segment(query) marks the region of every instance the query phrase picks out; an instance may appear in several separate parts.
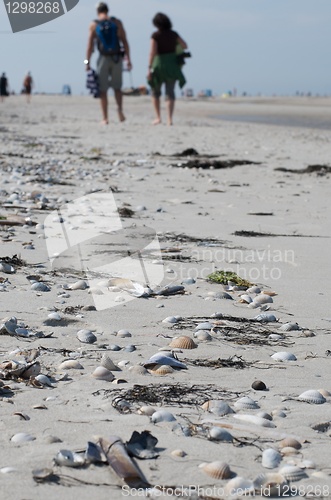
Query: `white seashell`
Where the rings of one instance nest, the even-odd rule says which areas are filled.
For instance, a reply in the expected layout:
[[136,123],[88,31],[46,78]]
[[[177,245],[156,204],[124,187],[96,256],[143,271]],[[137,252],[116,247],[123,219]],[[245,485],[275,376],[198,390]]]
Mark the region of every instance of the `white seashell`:
[[221,441],[228,442],[232,442],[233,440],[233,436],[227,430],[217,427],[212,427],[209,431],[209,436],[210,440]]
[[138,409],[138,413],[143,415],[152,416],[156,411],[153,407],[144,405]]
[[134,366],[129,367],[129,371],[135,375],[139,376],[141,375],[143,376],[148,375],[148,371],[143,366],[139,365],[132,365]]
[[296,331],[301,329],[297,323],[292,323],[288,322],[290,323],[285,323],[279,327],[279,330],[284,331]]
[[78,280],[78,281],[68,286],[70,287],[67,287],[71,290],[84,290],[89,287],[88,286],[87,282],[84,280]]
[[7,263],[3,262],[0,261],[0,272],[2,272],[6,274],[11,274],[15,273],[15,271],[14,267]]
[[259,407],[259,405],[251,398],[247,396],[241,398],[234,403],[235,408],[238,409],[258,409]]
[[206,474],[215,479],[227,479],[232,478],[233,474],[228,464],[224,462],[219,461],[215,461],[213,462],[200,464],[199,466]]
[[16,335],[23,337],[28,337],[33,335],[33,333],[32,331],[25,328],[16,328],[15,332],[15,336]]
[[171,455],[175,457],[179,457],[182,458],[186,456],[187,454],[186,452],[180,449],[176,449],[171,452]]
[[209,334],[209,332],[205,330],[200,330],[194,334],[194,337],[198,339],[200,341],[210,341],[214,338]]
[[155,412],[154,412],[151,417],[151,421],[154,423],[163,422],[168,422],[175,421],[176,419],[174,415],[170,412],[166,410],[159,410]]
[[25,433],[18,433],[14,435],[13,435],[11,439],[12,442],[17,443],[21,443],[33,441],[36,439],[35,437],[29,434]]
[[307,469],[316,469],[316,463],[311,460],[302,460],[297,464],[300,468]]
[[164,323],[174,324],[178,322],[178,319],[174,316],[170,316],[168,317],[167,317],[163,320],[161,321]]
[[280,474],[284,476],[287,481],[298,481],[306,477],[307,477],[307,475],[304,470],[299,467],[287,464],[282,467],[279,471]]
[[111,372],[102,366],[100,366],[96,368],[92,374],[92,376],[98,380],[110,381],[110,382],[114,380],[115,377],[114,376]]
[[296,439],[291,437],[288,437],[283,439],[279,442],[279,446],[282,450],[282,448],[289,447],[294,448],[298,450],[301,449],[302,446],[300,442]]
[[281,362],[288,361],[296,361],[297,359],[295,355],[289,352],[285,352],[285,351],[283,352],[278,352],[271,355],[271,358],[277,361],[283,361]]
[[52,320],[59,321],[63,320],[62,319],[62,317],[59,313],[55,312],[50,312],[52,313],[48,314],[48,318]]
[[35,378],[38,382],[45,386],[54,387],[54,386],[51,381],[46,375],[40,374],[35,377]]
[[267,337],[271,340],[277,340],[275,341],[283,339],[284,337],[283,335],[275,334],[271,334]]
[[118,367],[121,368],[126,368],[126,365],[127,367],[130,363],[130,361],[128,360],[122,360],[118,362]]
[[78,453],[71,452],[70,450],[60,450],[57,454],[54,460],[57,465],[71,467],[78,467],[84,465],[85,461],[84,457],[83,456],[78,454]]
[[273,303],[273,300],[271,296],[261,293],[254,298],[252,304],[259,306],[263,304],[272,303]]
[[301,401],[304,401],[308,403],[315,404],[322,404],[326,402],[325,398],[319,391],[315,390],[308,390],[299,395],[298,399]]
[[132,337],[132,335],[128,330],[122,329],[117,332],[117,336],[121,338],[127,338]]
[[37,282],[33,284],[32,284],[30,288],[32,289],[30,290],[42,292],[46,292],[50,291],[50,289],[45,283],[41,282]]
[[272,322],[276,322],[277,320],[275,316],[271,313],[262,313],[253,318],[255,319],[254,320],[264,323]]
[[262,411],[260,412],[259,412],[255,415],[257,416],[271,421],[273,419],[271,415],[269,413]]
[[255,294],[259,294],[261,293],[261,289],[257,286],[254,286],[250,287],[245,291],[249,294],[253,293]]
[[269,449],[264,450],[262,454],[262,466],[269,469],[273,469],[277,467],[280,463],[282,459],[282,455],[277,451],[271,448],[267,448]]
[[240,298],[239,302],[245,303],[248,304],[252,302],[253,300],[251,296],[247,294],[243,294],[239,296],[241,297]]
[[212,323],[208,322],[201,322],[203,323],[199,323],[195,328],[195,331],[204,330],[210,330],[215,326]]
[[290,456],[295,455],[299,453],[299,450],[296,449],[292,447],[285,447],[281,448],[281,454],[284,456]]
[[112,360],[107,353],[104,353],[101,359],[100,365],[104,367],[110,371],[120,371],[120,369]]
[[19,470],[13,467],[8,466],[6,467],[2,467],[0,470],[0,472],[4,474],[13,473],[18,471]]
[[242,498],[250,494],[253,494],[255,490],[254,485],[252,481],[239,476],[238,476],[228,481],[225,487],[225,492],[226,496],[233,498]]
[[277,409],[272,411],[272,416],[275,417],[282,418],[286,418],[287,415],[286,414],[284,411]]
[[173,357],[169,356],[170,355],[167,356],[165,352],[159,352],[152,356],[144,365],[147,368],[152,365],[158,364],[163,365],[169,365],[174,367],[177,368],[187,369],[187,366]]
[[200,407],[202,408],[206,411],[210,412],[218,416],[223,416],[228,414],[232,414],[235,412],[234,411],[226,402],[218,400],[210,400],[206,402]]
[[284,476],[279,473],[268,473],[264,474],[262,473],[254,479],[253,483],[254,483],[255,492],[259,495],[269,497],[277,497],[285,495],[288,493],[288,485],[287,481]]
[[273,422],[267,419],[263,418],[260,417],[256,415],[242,414],[235,414],[233,417],[237,419],[245,421],[259,426],[271,428],[275,428],[276,426]]
[[61,363],[58,368],[60,370],[77,369],[82,370],[80,369],[84,369],[82,365],[76,360],[72,359],[70,359]]
[[85,329],[83,329],[78,331],[76,336],[79,341],[83,343],[93,344],[93,343],[97,341],[97,337],[95,336],[91,330]]

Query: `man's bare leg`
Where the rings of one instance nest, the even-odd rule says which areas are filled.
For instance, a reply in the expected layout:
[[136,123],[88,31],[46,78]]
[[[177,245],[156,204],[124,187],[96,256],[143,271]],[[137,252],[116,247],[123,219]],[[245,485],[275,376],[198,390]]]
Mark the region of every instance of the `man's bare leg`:
[[116,104],[117,104],[117,108],[119,120],[121,122],[125,121],[125,117],[123,113],[122,105],[123,101],[122,91],[119,89],[118,89],[114,91]]
[[154,109],[155,110],[156,118],[153,122],[154,125],[160,124],[161,123],[161,119],[160,102],[160,98],[158,97],[153,96],[152,100]]
[[173,120],[172,120],[175,104],[175,100],[173,99],[168,99],[167,103],[168,117],[168,125],[173,125]]
[[100,98],[102,113],[103,118],[102,123],[103,124],[105,125],[109,123],[108,120],[108,103],[107,92],[100,92]]

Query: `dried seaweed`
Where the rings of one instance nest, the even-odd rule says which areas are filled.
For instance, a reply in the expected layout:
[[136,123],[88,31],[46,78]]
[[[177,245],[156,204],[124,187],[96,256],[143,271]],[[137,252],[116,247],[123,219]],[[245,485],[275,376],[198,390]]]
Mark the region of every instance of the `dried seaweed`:
[[249,165],[258,165],[261,163],[248,160],[221,160],[194,159],[175,164],[171,164],[172,167],[190,168],[211,169],[223,169],[232,168],[236,166]]
[[240,356],[235,355],[225,359],[219,358],[215,360],[206,359],[202,359],[190,360],[184,358],[184,361],[194,365],[195,366],[206,367],[215,369],[224,368],[228,368],[243,369],[252,366],[255,362],[247,362]]
[[0,261],[7,264],[18,267],[22,267],[26,265],[26,262],[15,254],[11,257],[8,256],[4,257],[0,257]]
[[231,234],[235,235],[233,236],[250,237],[292,237],[313,238],[319,238],[323,236],[315,235],[291,234],[283,234],[267,233],[248,230],[238,230]]
[[275,171],[286,172],[284,173],[304,174],[310,174],[315,173],[320,176],[324,176],[331,173],[331,167],[327,165],[310,165],[303,169],[289,169],[282,167],[276,168]]

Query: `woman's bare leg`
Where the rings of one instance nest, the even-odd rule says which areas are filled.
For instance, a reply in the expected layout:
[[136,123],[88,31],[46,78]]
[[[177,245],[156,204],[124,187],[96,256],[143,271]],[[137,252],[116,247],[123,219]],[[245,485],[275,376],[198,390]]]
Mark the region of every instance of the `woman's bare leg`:
[[173,114],[175,106],[175,100],[173,99],[168,99],[167,103],[168,119],[168,125],[173,125]]
[[160,98],[158,97],[153,96],[152,99],[154,110],[155,110],[156,118],[153,122],[154,125],[160,124],[161,123],[161,119],[160,102]]

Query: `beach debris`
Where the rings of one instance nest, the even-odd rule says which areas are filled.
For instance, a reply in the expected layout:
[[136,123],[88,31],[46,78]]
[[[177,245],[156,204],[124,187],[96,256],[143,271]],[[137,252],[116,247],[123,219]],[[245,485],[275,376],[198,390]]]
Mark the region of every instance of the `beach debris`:
[[214,479],[229,479],[235,475],[231,470],[229,465],[225,462],[218,461],[214,461],[214,462],[200,464],[199,467],[203,472]]
[[208,277],[206,278],[211,282],[226,285],[228,285],[228,282],[231,282],[236,285],[243,286],[247,288],[254,286],[253,285],[253,284],[237,275],[235,272],[229,271],[218,270],[206,276]]
[[196,168],[205,170],[206,169],[225,169],[232,168],[236,166],[247,165],[257,165],[261,163],[247,160],[226,160],[204,159],[193,159],[191,160],[182,161],[175,164],[171,164],[172,167],[191,168]]
[[185,292],[185,287],[181,285],[168,285],[156,291],[154,289],[151,293],[151,295],[158,296],[168,296],[180,294],[184,294]]
[[149,486],[149,484],[132,460],[131,460],[120,437],[112,436],[107,439],[101,437],[98,442],[102,450],[106,457],[108,463],[116,474],[127,484],[132,488],[145,488]]
[[195,343],[190,337],[186,336],[182,336],[176,337],[170,342],[169,347],[183,349],[193,349],[199,347]]
[[78,331],[76,336],[79,341],[83,343],[92,344],[96,342],[97,341],[97,337],[95,336],[91,330],[85,329],[83,329]]
[[326,402],[325,398],[319,391],[315,390],[307,390],[299,395],[298,398],[299,401],[303,401],[312,404],[322,404]]
[[30,434],[22,432],[16,434],[11,437],[11,441],[18,444],[23,443],[34,441],[36,438]]
[[111,371],[110,371],[106,368],[102,366],[98,366],[93,372],[92,375],[95,379],[100,380],[112,382],[115,378]]
[[144,431],[140,433],[136,431],[134,431],[131,436],[130,440],[126,444],[126,448],[130,455],[140,459],[150,459],[157,458],[159,455],[155,448],[158,442],[157,438],[152,435],[149,431]]
[[85,459],[85,463],[100,463],[104,461],[102,451],[99,445],[94,443],[95,442],[88,441],[87,444],[84,457]]
[[54,458],[54,461],[56,465],[69,467],[82,467],[85,463],[85,457],[81,454],[70,451],[70,450],[63,449],[58,452]]
[[319,176],[324,176],[331,173],[331,167],[327,165],[322,165],[316,164],[318,165],[308,165],[306,168],[302,169],[289,169],[284,167],[280,167],[273,169],[276,171],[298,174],[311,174],[315,173]]
[[277,361],[283,361],[281,362],[288,361],[296,361],[297,359],[295,355],[289,352],[283,351],[279,352],[277,352],[272,355],[271,354],[271,358]]
[[282,460],[282,456],[278,451],[271,448],[267,448],[269,449],[264,450],[262,454],[262,466],[269,469],[273,469],[277,467],[279,467],[278,466]]

